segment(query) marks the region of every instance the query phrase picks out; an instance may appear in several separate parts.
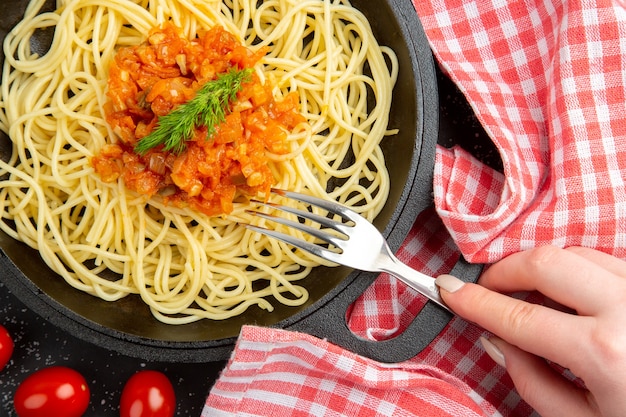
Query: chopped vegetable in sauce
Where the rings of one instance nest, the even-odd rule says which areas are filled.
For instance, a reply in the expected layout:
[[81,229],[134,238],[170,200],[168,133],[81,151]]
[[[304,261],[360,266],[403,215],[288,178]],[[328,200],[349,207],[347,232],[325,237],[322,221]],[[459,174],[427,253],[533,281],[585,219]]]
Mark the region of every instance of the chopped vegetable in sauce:
[[192,137],[194,129],[199,125],[206,126],[208,136],[212,136],[217,125],[225,120],[225,111],[229,106],[230,102],[235,100],[238,92],[241,91],[244,82],[249,81],[252,69],[238,70],[234,69],[227,73],[218,75],[216,79],[208,82],[199,89],[191,100],[178,106],[169,113],[159,118],[158,124],[152,132],[139,140],[134,149],[138,154],[144,154],[150,149],[158,145],[164,145],[163,150],[179,153],[185,149],[185,142]]
[[[241,194],[256,195],[268,192],[275,180],[269,165],[268,153],[285,154],[289,152],[287,134],[306,120],[299,112],[299,99],[294,91],[279,101],[275,99],[269,83],[262,84],[251,68],[266,54],[266,48],[253,52],[239,43],[234,36],[220,27],[215,27],[192,40],[185,39],[181,29],[169,24],[151,30],[146,43],[120,49],[111,65],[107,95],[109,100],[105,108],[106,120],[120,140],[104,146],[91,163],[104,182],[115,182],[121,177],[127,188],[147,196],[161,195],[167,203],[190,207],[210,215],[217,215],[232,212],[234,198]],[[236,74],[247,75],[228,100],[215,126],[207,125],[206,116],[198,117],[181,147],[167,147],[161,142],[136,150],[140,141],[155,132],[165,117],[176,117],[175,109],[182,109],[200,95],[206,86]]]

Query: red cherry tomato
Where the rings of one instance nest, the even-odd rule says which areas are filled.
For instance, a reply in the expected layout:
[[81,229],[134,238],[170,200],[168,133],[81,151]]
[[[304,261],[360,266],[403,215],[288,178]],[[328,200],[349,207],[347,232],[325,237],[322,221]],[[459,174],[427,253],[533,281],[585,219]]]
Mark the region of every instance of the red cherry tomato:
[[12,339],[9,333],[6,328],[0,325],[0,372],[4,368],[9,361],[13,352],[14,344]]
[[61,366],[52,366],[35,372],[24,379],[17,389],[14,396],[14,404],[16,412],[19,417],[79,417],[84,414],[89,404],[90,392],[84,377],[75,370]]
[[175,395],[173,387],[169,379],[161,372],[150,370],[144,370],[136,373],[129,378],[122,391],[120,402],[120,417],[171,417],[175,414],[176,402]]

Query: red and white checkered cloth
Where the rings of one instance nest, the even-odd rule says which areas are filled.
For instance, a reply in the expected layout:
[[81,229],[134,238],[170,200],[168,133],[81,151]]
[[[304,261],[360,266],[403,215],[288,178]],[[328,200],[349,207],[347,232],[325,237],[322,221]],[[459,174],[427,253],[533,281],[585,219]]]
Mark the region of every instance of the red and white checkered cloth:
[[[620,2],[608,0],[571,1],[495,0],[413,0],[438,63],[463,92],[498,149],[504,165],[503,173],[496,172],[459,148],[437,150],[434,187],[436,209],[423,213],[399,251],[399,258],[415,268],[432,275],[447,272],[459,254],[449,234],[469,261],[490,264],[513,252],[544,244],[589,246],[626,259],[626,10]],[[399,415],[432,416],[496,415],[527,417],[535,413],[517,394],[505,372],[490,360],[476,341],[483,331],[457,317],[421,354],[403,364],[383,365],[357,356],[310,336],[278,330],[244,328],[233,357],[208,397],[202,416],[376,416]],[[423,298],[392,278],[382,275],[350,309],[349,325],[357,335],[380,341],[403,331],[424,303]]]
[[504,164],[504,177],[495,176],[462,151],[439,152],[436,166],[435,195],[438,212],[468,260],[483,263],[493,262],[510,253],[542,244],[590,246],[626,258],[626,43],[626,9],[612,0],[580,1],[430,1],[415,0],[415,4],[438,60],[464,93],[499,150]]
[[495,411],[491,405],[479,399],[485,409],[474,400],[475,393],[465,384],[441,370],[424,364],[412,363],[384,365],[345,351],[329,343],[305,334],[253,327],[244,327],[233,357],[212,392],[203,415],[208,417],[255,416],[357,416],[361,417],[378,416],[449,416],[480,417]]

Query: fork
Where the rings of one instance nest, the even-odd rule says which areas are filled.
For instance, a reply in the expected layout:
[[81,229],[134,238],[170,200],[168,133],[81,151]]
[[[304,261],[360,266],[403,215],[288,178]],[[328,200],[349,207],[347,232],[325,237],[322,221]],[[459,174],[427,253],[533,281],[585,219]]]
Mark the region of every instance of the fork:
[[[336,202],[325,200],[300,193],[277,189],[271,189],[275,194],[321,208],[331,214],[332,218],[287,206],[269,202],[254,201],[259,204],[293,214],[301,218],[320,224],[322,229],[312,227],[302,223],[259,211],[248,210],[248,212],[260,217],[301,231],[311,235],[328,244],[326,245],[313,243],[273,230],[249,224],[244,225],[249,229],[274,238],[329,261],[355,269],[372,272],[385,272],[395,277],[448,311],[452,312],[442,300],[434,278],[417,271],[402,262],[394,255],[385,239],[372,223],[357,213]],[[330,229],[340,233],[329,233],[324,229]],[[338,216],[341,220],[335,220]]]

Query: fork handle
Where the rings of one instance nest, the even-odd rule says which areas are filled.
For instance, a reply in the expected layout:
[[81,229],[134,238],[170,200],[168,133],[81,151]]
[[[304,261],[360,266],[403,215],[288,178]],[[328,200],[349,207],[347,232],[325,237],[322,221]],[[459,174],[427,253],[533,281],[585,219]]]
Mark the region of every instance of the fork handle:
[[448,311],[454,313],[444,302],[441,297],[439,289],[435,282],[435,279],[412,268],[401,261],[388,249],[388,253],[390,262],[386,262],[381,268],[381,271],[390,274],[425,296]]

